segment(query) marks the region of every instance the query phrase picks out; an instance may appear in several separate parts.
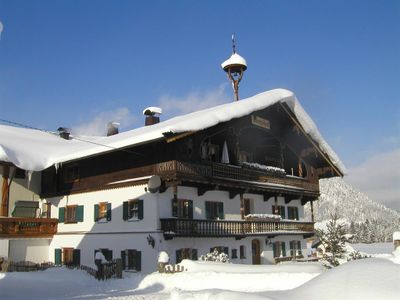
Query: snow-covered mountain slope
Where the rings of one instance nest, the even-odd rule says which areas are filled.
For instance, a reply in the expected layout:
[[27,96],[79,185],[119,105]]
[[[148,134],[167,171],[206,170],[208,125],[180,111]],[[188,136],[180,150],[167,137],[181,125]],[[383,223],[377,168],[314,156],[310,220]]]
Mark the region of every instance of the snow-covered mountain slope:
[[[319,200],[314,202],[314,216],[316,222],[330,219],[333,214],[336,214],[339,218],[347,220],[349,224],[354,223],[356,228],[351,228],[351,231],[361,235],[361,231],[367,229],[362,227],[368,227],[369,232],[374,232],[373,235],[379,235],[378,240],[385,240],[390,239],[393,232],[400,230],[400,214],[397,210],[390,209],[374,201],[364,194],[347,183],[341,178],[337,178],[324,179],[320,180],[320,196]],[[310,212],[309,203],[305,207],[306,216],[309,217]]]

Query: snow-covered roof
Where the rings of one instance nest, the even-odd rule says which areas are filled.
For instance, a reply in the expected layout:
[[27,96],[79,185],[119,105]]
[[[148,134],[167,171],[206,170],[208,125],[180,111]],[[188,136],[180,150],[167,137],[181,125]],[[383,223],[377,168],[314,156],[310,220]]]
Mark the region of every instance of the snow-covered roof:
[[172,118],[154,125],[142,127],[107,137],[74,137],[70,140],[65,140],[54,134],[37,130],[0,125],[0,161],[10,162],[22,169],[33,171],[40,171],[53,165],[117,149],[161,139],[168,133],[176,134],[191,131],[199,131],[213,126],[219,123],[245,116],[268,107],[279,102],[286,103],[296,117],[306,133],[310,136],[319,147],[329,158],[334,165],[344,174],[345,169],[338,157],[322,137],[315,124],[304,110],[292,92],[284,89],[270,90],[246,99],[221,105]]
[[236,53],[235,53],[231,55],[231,57],[222,63],[221,66],[224,70],[229,66],[235,65],[239,65],[244,66],[244,70],[248,69],[247,68],[247,63],[245,59],[243,57]]

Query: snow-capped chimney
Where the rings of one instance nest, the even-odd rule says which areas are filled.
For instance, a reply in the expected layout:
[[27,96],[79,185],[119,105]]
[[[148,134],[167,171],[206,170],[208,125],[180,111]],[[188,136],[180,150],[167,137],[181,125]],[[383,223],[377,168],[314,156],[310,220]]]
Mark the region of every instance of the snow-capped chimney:
[[70,135],[71,129],[64,127],[59,127],[57,130],[60,137],[64,139],[68,140],[70,139]]
[[144,108],[143,115],[145,115],[146,116],[145,121],[145,126],[153,125],[159,123],[160,121],[160,116],[162,113],[162,109],[158,107],[149,107],[145,109]]
[[110,136],[115,135],[119,133],[119,129],[120,123],[116,122],[109,122],[107,125],[107,136]]

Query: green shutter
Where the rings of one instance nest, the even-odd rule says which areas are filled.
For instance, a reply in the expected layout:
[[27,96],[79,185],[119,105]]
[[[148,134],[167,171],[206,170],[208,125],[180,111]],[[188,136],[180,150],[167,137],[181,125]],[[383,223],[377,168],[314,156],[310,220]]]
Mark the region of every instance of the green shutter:
[[188,217],[189,219],[193,219],[193,202],[192,200],[188,200]]
[[141,251],[136,251],[136,257],[135,261],[136,265],[136,271],[141,271]]
[[141,220],[143,219],[144,211],[144,207],[143,200],[137,200],[138,202],[138,219]]
[[107,213],[106,217],[107,221],[111,221],[111,207],[112,209],[111,203],[107,203]]
[[73,265],[77,266],[80,265],[80,249],[74,249],[73,252]]
[[76,221],[79,222],[83,222],[84,216],[84,207],[82,204],[81,206],[77,206],[76,213]]
[[192,251],[191,256],[192,260],[198,260],[198,253],[197,249],[192,249]]
[[124,201],[126,202],[123,202],[123,220],[128,220],[128,201]]
[[224,220],[224,213],[223,202],[218,202],[220,203],[217,203],[218,214],[218,218],[222,220],[223,218]]
[[121,253],[122,269],[125,270],[127,268],[126,263],[126,251],[124,250],[122,250]]
[[229,248],[227,247],[223,247],[223,253],[224,253],[229,256]]
[[298,220],[299,220],[299,212],[298,207],[293,208],[295,209],[295,219]]
[[282,253],[283,257],[286,257],[286,243],[285,242],[281,242],[282,249]]
[[273,245],[273,255],[274,259],[276,257],[278,257],[277,252],[277,245],[275,241],[272,245]]
[[176,264],[180,263],[182,259],[182,250],[180,249],[181,250],[176,250]]
[[65,207],[60,207],[59,210],[59,223],[63,223],[65,219]]
[[96,204],[94,206],[94,220],[95,222],[98,221],[99,217],[99,206],[100,205]]
[[179,217],[178,214],[178,200],[174,198],[173,198],[171,203],[172,205],[172,216],[175,217]]
[[62,254],[62,250],[60,249],[55,249],[55,253],[54,262],[55,265],[61,265],[62,261],[61,260]]

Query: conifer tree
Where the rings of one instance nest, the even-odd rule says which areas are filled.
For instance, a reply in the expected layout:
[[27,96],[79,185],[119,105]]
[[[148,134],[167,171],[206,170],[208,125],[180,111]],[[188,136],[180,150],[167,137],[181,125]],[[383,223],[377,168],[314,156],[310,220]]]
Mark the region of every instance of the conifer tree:
[[339,260],[337,259],[343,258],[346,251],[345,248],[346,236],[345,238],[346,233],[346,229],[345,225],[339,222],[337,215],[333,215],[327,225],[326,230],[317,230],[317,234],[321,242],[325,249],[325,254],[324,252],[323,258],[332,266],[339,266]]

